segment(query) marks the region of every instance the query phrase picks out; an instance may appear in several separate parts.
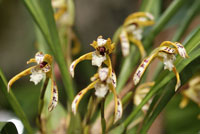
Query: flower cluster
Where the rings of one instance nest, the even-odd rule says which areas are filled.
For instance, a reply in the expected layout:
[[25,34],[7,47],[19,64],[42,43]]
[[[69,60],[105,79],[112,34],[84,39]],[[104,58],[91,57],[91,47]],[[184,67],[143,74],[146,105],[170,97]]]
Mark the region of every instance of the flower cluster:
[[[92,83],[87,87],[79,92],[74,99],[72,103],[72,110],[75,115],[78,107],[78,105],[79,103],[82,98],[89,90],[94,88],[95,90],[95,95],[98,97],[105,97],[105,96],[109,90],[114,93],[115,109],[115,122],[122,117],[122,105],[121,101],[118,97],[115,90],[116,84],[116,76],[112,69],[111,61],[109,55],[113,50],[115,46],[113,42],[112,44],[110,38],[109,38],[106,40],[101,37],[103,36],[99,36],[97,39],[97,41],[92,41],[94,42],[90,45],[96,49],[96,51],[92,52],[89,53],[82,56],[73,62],[72,63],[70,66],[70,72],[73,78],[74,76],[74,70],[77,64],[81,61],[86,60],[90,60],[92,61],[92,65],[97,66],[98,66],[98,71],[91,79]],[[103,62],[107,67],[102,67]]]
[[143,74],[150,63],[155,57],[158,57],[164,64],[164,69],[168,69],[170,71],[174,70],[173,71],[175,74],[177,79],[177,83],[175,89],[175,91],[179,88],[181,84],[178,71],[177,72],[176,68],[173,63],[176,59],[176,56],[174,55],[178,54],[182,57],[185,58],[189,57],[188,56],[185,49],[183,45],[177,42],[174,43],[169,41],[164,41],[163,43],[150,54],[150,56],[146,57],[139,66],[136,71],[133,78],[134,83],[136,86],[139,82]]
[[12,78],[8,83],[8,93],[10,89],[10,88],[14,82],[24,76],[31,74],[30,77],[30,81],[34,82],[35,85],[37,85],[45,76],[51,79],[51,100],[48,109],[50,111],[52,111],[57,104],[58,100],[58,91],[56,83],[53,79],[52,70],[52,56],[48,54],[44,54],[41,52],[39,52],[35,54],[35,58],[31,58],[28,62],[27,60],[27,64],[32,63],[37,63],[37,65],[31,67],[23,71]]
[[142,12],[138,12],[130,15],[125,19],[120,36],[122,51],[123,56],[127,56],[129,54],[130,48],[130,43],[128,42],[131,42],[137,46],[138,47],[141,54],[142,59],[143,58],[145,57],[146,53],[143,46],[141,41],[142,39],[142,37],[143,27],[153,25],[154,23],[154,18],[150,13]]

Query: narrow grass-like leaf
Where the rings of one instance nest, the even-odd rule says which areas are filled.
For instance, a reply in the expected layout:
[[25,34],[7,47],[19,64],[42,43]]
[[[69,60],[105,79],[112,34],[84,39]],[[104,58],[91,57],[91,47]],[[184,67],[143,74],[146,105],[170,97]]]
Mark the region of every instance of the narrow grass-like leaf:
[[182,22],[175,34],[172,40],[173,42],[175,41],[179,41],[184,34],[184,33],[193,19],[195,15],[199,10],[200,2],[199,0],[196,0],[189,9],[185,15],[185,16],[181,22]]
[[146,37],[144,41],[144,47],[147,48],[152,44],[152,42],[154,39],[166,25],[176,13],[182,6],[187,0],[175,0],[175,2],[174,0],[162,15],[156,23],[155,25]]
[[24,112],[15,96],[12,91],[12,89],[8,94],[7,87],[7,82],[4,76],[2,71],[1,70],[0,68],[0,86],[3,93],[7,99],[14,111],[19,118],[22,122],[25,128],[29,134],[32,134],[33,132],[31,125],[30,125],[28,120]]
[[33,17],[34,20],[40,29],[43,34],[43,35],[47,42],[49,47],[51,50],[59,66],[61,73],[63,81],[68,98],[69,102],[72,102],[74,95],[74,93],[70,76],[68,70],[68,68],[65,61],[64,56],[60,43],[58,35],[56,28],[56,24],[55,23],[53,14],[53,10],[51,6],[51,1],[47,0],[24,0],[24,2],[27,8]]
[[160,13],[161,7],[161,0],[142,0],[142,5],[141,3],[140,11],[148,12],[153,14],[155,18],[159,18],[158,17]]

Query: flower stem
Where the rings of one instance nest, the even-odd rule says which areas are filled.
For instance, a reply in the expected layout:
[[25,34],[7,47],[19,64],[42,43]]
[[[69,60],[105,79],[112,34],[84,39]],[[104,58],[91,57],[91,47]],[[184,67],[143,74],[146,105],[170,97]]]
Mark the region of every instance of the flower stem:
[[46,90],[49,80],[49,77],[46,77],[45,81],[41,89],[40,98],[39,102],[38,115],[38,124],[40,131],[42,134],[45,133],[45,129],[43,125],[44,125],[42,121],[42,117],[41,114],[43,109],[44,103],[44,97]]
[[101,102],[101,124],[102,130],[102,134],[106,134],[106,122],[104,116],[104,110],[105,98],[103,98]]

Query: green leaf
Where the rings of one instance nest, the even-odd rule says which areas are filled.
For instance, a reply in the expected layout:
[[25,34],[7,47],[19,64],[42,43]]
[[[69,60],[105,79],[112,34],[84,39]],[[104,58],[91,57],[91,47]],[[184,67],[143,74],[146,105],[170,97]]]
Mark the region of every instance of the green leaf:
[[198,11],[200,5],[200,1],[198,0],[196,0],[189,9],[185,15],[185,16],[181,22],[182,22],[179,27],[174,36],[172,40],[173,42],[175,41],[179,41],[184,34],[184,33],[188,27]]
[[0,134],[17,134],[18,132],[16,127],[14,123],[10,122],[0,122]]
[[63,52],[61,46],[56,28],[56,24],[55,23],[53,14],[53,10],[51,6],[51,1],[49,0],[24,0],[24,2],[27,8],[33,17],[34,20],[40,29],[43,35],[47,42],[49,47],[53,54],[58,64],[60,69],[63,82],[69,102],[72,102],[74,96],[74,92],[70,76],[68,70],[68,66],[67,68]]
[[161,0],[142,0],[142,5],[141,3],[140,11],[148,12],[153,14],[157,21],[158,16],[159,18],[161,7]]
[[123,134],[123,133],[125,129],[124,125],[123,124],[118,127],[114,129],[107,133],[110,134]]
[[170,4],[170,5],[158,20],[154,26],[146,37],[144,41],[144,46],[145,48],[149,48],[149,47],[152,43],[152,42],[154,39],[161,31],[171,19],[176,13],[183,5],[187,0],[176,0],[174,1]]
[[16,114],[17,115],[24,125],[24,126],[28,133],[32,134],[33,132],[31,125],[30,125],[28,120],[24,112],[15,96],[12,91],[11,89],[9,93],[7,91],[7,82],[4,76],[2,71],[0,69],[0,86],[3,93],[6,97],[11,106]]
[[164,120],[165,128],[167,134],[198,134],[200,121],[197,117],[200,111],[198,110],[200,110],[197,104],[191,101],[189,103],[184,109],[181,109],[179,106],[181,100],[183,96],[179,94],[176,94],[176,96],[172,98],[172,100],[167,105],[165,109],[165,116]]

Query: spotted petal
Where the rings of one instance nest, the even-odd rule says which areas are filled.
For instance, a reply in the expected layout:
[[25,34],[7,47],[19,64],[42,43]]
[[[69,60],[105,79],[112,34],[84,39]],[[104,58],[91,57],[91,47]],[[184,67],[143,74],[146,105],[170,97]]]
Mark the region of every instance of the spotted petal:
[[37,52],[35,55],[35,59],[37,63],[38,64],[42,63],[44,58],[44,54],[41,52]]
[[92,82],[89,86],[79,92],[75,97],[72,103],[72,111],[75,115],[77,110],[77,109],[80,101],[85,94],[90,90],[93,88],[94,88],[95,85],[98,81],[99,83],[99,80],[95,80],[97,81]]
[[114,123],[118,121],[122,116],[123,112],[122,103],[121,101],[117,96],[115,88],[113,85],[114,84],[109,84],[109,87],[112,92],[113,92],[114,96],[115,106]]
[[121,45],[122,49],[122,53],[124,57],[128,55],[129,55],[130,47],[130,46],[127,33],[125,33],[127,32],[123,30],[120,35]]
[[150,63],[156,56],[158,52],[158,50],[155,50],[151,55],[143,60],[137,69],[134,75],[133,80],[135,85],[137,85],[139,82],[143,74]]
[[56,82],[51,79],[51,83],[52,81],[51,86],[51,100],[49,105],[48,110],[51,111],[55,108],[58,102],[58,89],[56,83]]

